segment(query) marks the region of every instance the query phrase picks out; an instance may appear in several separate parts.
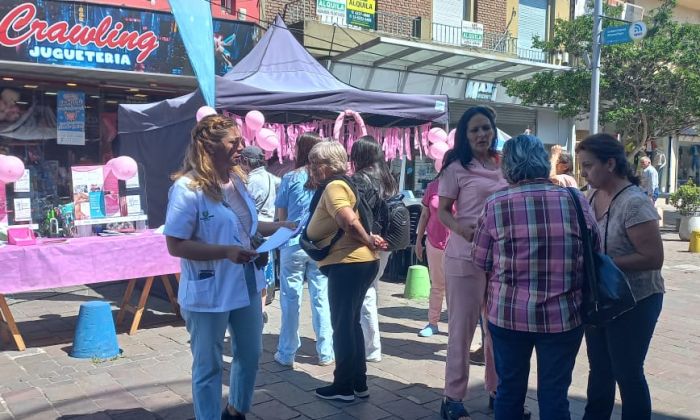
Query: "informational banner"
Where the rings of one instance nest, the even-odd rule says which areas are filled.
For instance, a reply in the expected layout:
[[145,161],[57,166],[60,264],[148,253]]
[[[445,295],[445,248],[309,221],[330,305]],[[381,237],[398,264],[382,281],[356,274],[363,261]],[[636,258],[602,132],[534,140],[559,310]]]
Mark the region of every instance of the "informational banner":
[[85,145],[85,96],[84,92],[72,91],[58,91],[57,98],[57,144],[66,145]]
[[462,29],[461,44],[464,46],[482,47],[484,38],[484,31],[483,24],[474,22],[466,21],[462,21]]
[[347,0],[347,26],[354,26],[369,29],[376,29],[376,7],[375,0]]
[[206,104],[211,107],[215,107],[215,76],[214,69],[215,63],[213,47],[214,43],[211,7],[207,0],[169,0],[172,12],[180,29],[181,37],[185,46],[202,94]]
[[[1,0],[0,5],[0,60],[34,63],[63,65],[77,67],[183,75],[192,76],[193,72],[178,27],[172,14],[73,2],[49,0],[24,1],[20,0]],[[213,20],[216,75],[223,75],[254,47],[259,31],[253,23],[218,20]]]
[[316,13],[322,23],[329,24],[336,24],[342,26],[346,26],[346,17],[347,13],[346,8],[346,0],[317,0]]

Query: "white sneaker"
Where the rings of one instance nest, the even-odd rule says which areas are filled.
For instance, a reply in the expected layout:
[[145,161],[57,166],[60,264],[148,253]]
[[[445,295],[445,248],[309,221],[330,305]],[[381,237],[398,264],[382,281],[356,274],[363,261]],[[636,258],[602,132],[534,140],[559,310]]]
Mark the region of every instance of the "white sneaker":
[[376,356],[372,357],[367,357],[366,360],[367,362],[376,363],[381,362],[382,359],[381,356]]

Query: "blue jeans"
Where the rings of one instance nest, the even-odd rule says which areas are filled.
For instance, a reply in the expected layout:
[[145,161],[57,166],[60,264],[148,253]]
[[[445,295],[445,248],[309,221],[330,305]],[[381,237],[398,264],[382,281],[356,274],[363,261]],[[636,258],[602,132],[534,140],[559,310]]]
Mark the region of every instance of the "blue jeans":
[[658,292],[638,302],[636,307],[602,327],[588,327],[585,332],[590,369],[588,381],[587,395],[588,399],[584,416],[584,420],[601,420],[610,419],[615,400],[615,384],[619,385],[622,404],[622,420],[643,420],[651,418],[651,401],[649,389],[645,377],[643,365],[663,302],[663,294]]
[[583,326],[561,333],[540,333],[516,331],[498,327],[489,322],[489,329],[493,343],[496,369],[499,380],[494,408],[496,420],[519,420],[523,418],[524,404],[528,387],[531,355],[534,347],[536,352],[538,376],[537,381],[537,395],[541,420],[565,420],[570,419],[569,405],[567,396],[577,353],[580,347],[584,331]]
[[315,262],[297,245],[293,246],[282,248],[280,252],[280,285],[281,323],[277,355],[283,361],[292,362],[301,344],[299,333],[299,320],[303,289],[304,279],[308,279],[308,287],[311,303],[312,323],[316,336],[316,346],[319,362],[328,362],[335,359],[333,348],[332,330],[328,297],[328,278],[320,272]]
[[250,305],[227,312],[197,312],[182,310],[181,313],[186,323],[186,328],[190,335],[190,345],[193,356],[192,373],[192,389],[195,415],[197,420],[220,420],[222,411],[221,402],[223,366],[222,357],[225,331],[228,327],[231,334],[231,351],[233,358],[230,373],[228,404],[234,407],[238,412],[247,413],[251,408],[259,358],[262,350],[262,313],[260,293],[256,291],[254,276],[246,275],[247,279]]

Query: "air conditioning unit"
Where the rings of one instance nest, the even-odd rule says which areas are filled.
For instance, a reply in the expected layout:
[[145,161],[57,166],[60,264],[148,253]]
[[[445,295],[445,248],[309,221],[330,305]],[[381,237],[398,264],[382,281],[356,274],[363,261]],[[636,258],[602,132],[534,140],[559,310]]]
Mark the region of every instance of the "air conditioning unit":
[[635,22],[642,21],[644,14],[644,8],[640,6],[629,3],[624,3],[623,6],[622,13],[620,18],[625,21],[631,22]]

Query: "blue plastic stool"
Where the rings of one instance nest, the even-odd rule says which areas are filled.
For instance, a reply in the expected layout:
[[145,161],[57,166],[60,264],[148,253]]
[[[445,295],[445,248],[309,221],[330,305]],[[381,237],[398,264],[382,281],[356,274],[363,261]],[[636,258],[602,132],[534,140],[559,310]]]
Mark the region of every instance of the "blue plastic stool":
[[111,308],[109,303],[102,301],[92,301],[81,304],[74,336],[73,347],[70,356],[77,358],[90,358],[107,359],[112,358],[120,354]]

